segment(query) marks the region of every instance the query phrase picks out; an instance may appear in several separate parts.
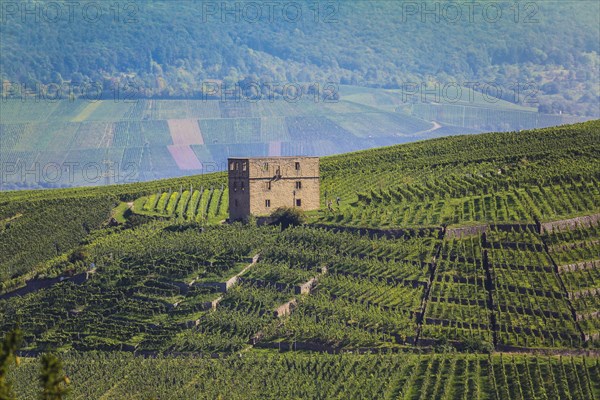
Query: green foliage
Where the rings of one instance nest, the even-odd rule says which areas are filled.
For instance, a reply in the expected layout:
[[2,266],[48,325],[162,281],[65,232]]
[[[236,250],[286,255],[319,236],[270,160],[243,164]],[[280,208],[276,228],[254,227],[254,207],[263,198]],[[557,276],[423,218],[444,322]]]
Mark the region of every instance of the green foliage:
[[598,190],[600,174],[596,160],[600,141],[600,121],[595,121],[566,127],[552,128],[533,131],[453,137],[348,154],[321,160],[322,192],[342,199],[342,206],[332,211],[324,210],[319,221],[334,225],[340,224],[361,227],[384,227],[459,225],[467,223],[488,223],[517,222],[532,223],[593,213],[600,208],[600,194]]
[[10,222],[10,228],[0,231],[0,282],[6,286],[12,278],[21,282],[35,274],[36,268],[41,264],[53,258],[69,252],[77,246],[92,231],[100,229],[110,218],[111,209],[115,206],[115,197],[110,195],[98,196],[90,196],[68,197],[60,199],[28,201],[26,194],[21,201],[5,202],[0,194],[0,219],[21,215]]
[[[431,16],[420,3],[415,14],[391,1],[346,3],[342,6],[311,8],[310,3],[300,2],[301,16],[291,20],[284,9],[270,11],[268,7],[259,7],[260,22],[250,18],[244,8],[228,15],[218,6],[214,14],[192,3],[178,4],[176,8],[165,2],[136,1],[120,13],[106,12],[96,22],[105,28],[101,33],[89,27],[90,22],[82,18],[83,6],[72,11],[80,18],[73,22],[64,13],[59,19],[25,18],[9,14],[1,27],[2,50],[11,49],[15,56],[1,61],[2,79],[32,88],[39,83],[43,85],[69,83],[75,96],[90,93],[90,87],[101,86],[108,98],[118,91],[129,100],[139,97],[196,97],[207,80],[216,79],[243,86],[259,79],[266,85],[273,82],[334,83],[399,89],[403,84],[427,82],[433,75],[443,84],[450,82],[471,82],[500,85],[506,100],[530,101],[528,86],[533,83],[544,112],[573,112],[597,114],[597,90],[594,80],[600,49],[598,43],[598,5],[594,2],[564,4],[557,1],[543,6],[500,4],[500,19],[489,21],[484,6],[472,11],[464,6],[458,6],[459,22],[443,2],[426,10],[437,10]],[[107,110],[123,113],[121,101]],[[26,32],[40,39],[32,43],[27,41]],[[58,37],[52,34],[58,26],[63,34]],[[562,73],[577,79],[560,79]],[[86,43],[97,43],[92,51]],[[274,95],[283,95],[280,88]],[[176,29],[170,29],[174,20]]]
[[[62,361],[52,354],[44,354],[40,357],[41,369],[39,377],[41,385],[40,399],[45,400],[61,400],[69,392],[67,386],[70,383],[68,377],[64,374]],[[7,376],[11,376],[8,369],[13,359],[18,367],[20,364],[20,360],[16,353],[23,339],[23,334],[20,329],[16,329],[6,334],[4,341],[0,345],[0,399],[5,400],[16,400],[17,398],[13,392],[11,383],[7,380]]]
[[40,380],[42,391],[40,397],[41,400],[62,400],[69,392],[67,385],[70,383],[69,378],[64,374],[62,361],[52,354],[45,354],[40,357],[41,367]]
[[79,261],[86,261],[89,257],[89,252],[82,248],[79,248],[72,252],[70,256],[69,257],[69,262],[74,263],[75,263]]
[[468,338],[464,340],[465,350],[469,352],[478,353],[491,354],[494,350],[494,346],[492,342],[482,340],[478,338]]
[[306,217],[304,213],[301,209],[293,207],[280,207],[271,214],[272,222],[273,225],[278,225],[285,229],[291,226],[298,226],[304,224],[306,221]]
[[[134,213],[141,215],[155,217],[172,217],[178,220],[186,220],[198,223],[210,221],[215,222],[226,218],[227,214],[228,190],[212,189],[195,190],[191,197],[189,191],[184,191],[180,197],[179,192],[165,192],[159,195],[152,195],[146,202],[142,210],[135,210]],[[159,199],[155,205],[152,197]]]
[[256,216],[252,214],[251,214],[247,216],[244,222],[246,224],[252,226],[256,226],[258,222],[258,220]]
[[[272,228],[235,225],[201,227],[194,223],[173,223],[155,221],[133,229],[125,229],[100,238],[83,248],[96,265],[96,271],[88,273],[89,279],[77,284],[68,279],[47,289],[34,292],[22,297],[16,296],[0,302],[0,332],[7,332],[20,321],[24,321],[25,348],[54,351],[60,348],[74,348],[84,350],[117,350],[135,347],[141,350],[167,350],[171,346],[178,347],[178,334],[192,326],[200,317],[204,322],[199,328],[204,329],[208,348],[186,347],[187,351],[232,351],[242,348],[249,338],[248,327],[230,331],[220,326],[231,323],[231,317],[220,317],[221,309],[214,315],[205,315],[206,304],[220,296],[214,287],[201,285],[208,282],[225,282],[247,265],[247,257],[255,255],[261,247],[270,243],[276,230]],[[232,313],[245,314],[233,308]],[[219,326],[215,321],[224,321]]]
[[304,283],[317,274],[317,271],[310,269],[304,269],[294,268],[287,264],[264,262],[259,262],[257,265],[244,275],[244,278],[249,278],[271,283],[284,283],[290,285],[294,285]]
[[[309,354],[300,351],[280,354],[275,352],[246,352],[239,356],[216,359],[208,357],[137,357],[124,353],[72,353],[63,355],[65,366],[70,371],[72,398],[98,398],[223,399],[271,398],[282,399],[315,399],[319,398],[368,399],[400,398],[409,400],[428,399],[532,399],[537,397],[551,399],[594,399],[599,393],[599,380],[600,364],[595,357],[558,357],[538,355],[518,355],[428,354]],[[33,395],[37,390],[37,382],[29,378],[37,367],[36,359],[27,360],[12,374],[18,393]]]
[[7,379],[8,370],[11,363],[15,361],[18,366],[20,359],[16,356],[16,352],[19,347],[23,337],[22,333],[18,328],[6,334],[6,335],[0,346],[0,399],[5,400],[11,400],[16,398],[12,390],[11,383]]
[[[494,351],[529,350],[548,353],[598,349],[599,317],[597,258],[600,228],[588,215],[599,213],[597,122],[526,133],[443,139],[323,159],[323,189],[343,199],[334,223],[323,212],[319,227],[309,223],[284,229],[252,224],[204,224],[206,210],[222,210],[225,192],[220,189],[192,190],[183,195],[168,189],[178,180],[111,188],[121,196],[154,194],[153,209],[161,198],[179,198],[170,203],[175,215],[145,216],[134,224],[91,229],[85,240],[46,262],[47,270],[73,268],[78,275],[30,293],[8,293],[0,299],[0,333],[22,325],[24,350],[65,351],[65,367],[73,381],[73,397],[140,397],[177,398],[260,397],[266,388],[276,398],[534,398],[596,398],[600,391],[598,358],[483,355]],[[47,200],[40,200],[36,192],[0,194],[7,213],[0,216],[9,231],[27,214],[19,215],[17,208],[45,215],[40,205],[69,204],[72,214],[94,212],[88,197],[111,200],[109,188],[94,188],[83,197],[79,189],[46,192]],[[17,392],[33,397],[31,360],[5,373]],[[426,205],[455,200],[456,225],[442,226],[443,218],[429,224],[411,214],[419,204],[424,215],[432,216],[445,208]],[[588,214],[582,223],[540,234],[543,220]],[[410,207],[405,217],[414,218],[411,227],[380,226],[399,203]],[[378,351],[377,355],[276,354],[262,348],[332,351]],[[298,294],[293,287],[313,277],[318,278],[310,294]],[[50,358],[45,365],[59,383],[63,375]],[[200,177],[196,182],[209,182],[218,188],[224,175]],[[195,358],[162,358],[171,353],[194,353]],[[233,284],[234,280],[259,252],[261,257]],[[284,304],[292,304],[290,315],[274,315]],[[355,221],[367,222],[367,214],[374,229],[359,229]],[[150,358],[133,358],[125,352],[149,353]],[[441,354],[412,355],[425,348]],[[200,357],[219,352],[220,359]],[[190,202],[196,202],[201,210],[190,210]],[[93,261],[97,267],[91,271],[86,264]]]

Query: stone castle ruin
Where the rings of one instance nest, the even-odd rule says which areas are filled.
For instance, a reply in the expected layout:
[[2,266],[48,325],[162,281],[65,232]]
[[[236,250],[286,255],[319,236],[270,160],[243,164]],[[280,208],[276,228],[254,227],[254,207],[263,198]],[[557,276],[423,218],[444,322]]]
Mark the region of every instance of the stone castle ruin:
[[250,215],[261,216],[267,216],[280,207],[296,207],[305,211],[320,209],[319,157],[298,157],[268,157],[246,158],[228,158],[229,196],[229,207],[230,221],[242,220]]

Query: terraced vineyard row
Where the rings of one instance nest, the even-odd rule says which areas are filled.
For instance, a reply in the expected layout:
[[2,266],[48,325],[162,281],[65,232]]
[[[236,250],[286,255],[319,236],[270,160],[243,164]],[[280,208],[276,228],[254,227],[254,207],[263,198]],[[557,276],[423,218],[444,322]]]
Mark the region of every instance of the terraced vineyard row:
[[433,229],[420,232],[408,232],[401,238],[368,237],[355,233],[319,229],[302,228],[285,230],[271,247],[263,253],[263,259],[286,263],[291,269],[312,270],[326,270],[326,274],[319,276],[316,291],[298,299],[298,305],[289,318],[283,319],[270,335],[265,335],[265,343],[275,344],[281,341],[306,343],[317,348],[401,347],[414,343],[417,332],[417,318],[428,282],[430,263],[434,253],[439,246],[438,231]]
[[582,330],[586,340],[600,342],[600,229],[600,224],[596,223],[579,224],[573,229],[558,229],[548,234],[544,237],[551,259],[556,266],[562,283],[567,293],[578,323]]
[[469,343],[480,351],[493,346],[493,330],[487,285],[487,281],[479,238],[475,235],[462,240],[445,240],[441,249],[439,259],[436,264],[435,275],[431,287],[420,334],[420,340],[451,341],[462,343]]
[[160,192],[149,196],[138,199],[134,204],[134,212],[145,215],[173,217],[179,220],[192,221],[198,222],[223,219],[227,218],[228,208],[228,188],[223,185],[216,187],[185,190],[164,192]]
[[[267,228],[216,227],[202,228],[194,225],[183,231],[173,230],[171,225],[159,221],[134,230],[128,230],[105,237],[83,249],[95,263],[95,268],[88,271],[88,278],[76,283],[70,279],[44,290],[0,300],[1,332],[6,332],[18,325],[24,330],[26,349],[45,350],[53,349],[155,351],[175,350],[188,351],[235,351],[245,346],[248,340],[265,322],[260,308],[251,303],[244,306],[237,300],[251,295],[264,300],[266,293],[249,287],[234,290],[223,295],[218,285],[210,282],[222,282],[239,273],[248,262],[247,257],[255,252],[259,245],[268,243],[273,231]],[[210,312],[213,300],[223,296],[217,312]]]
[[[564,347],[597,346],[594,327],[597,323],[598,313],[576,315],[573,309],[575,295],[568,287],[589,285],[586,281],[588,274],[568,276],[559,273],[549,253],[545,249],[544,241],[549,239],[527,226],[519,228],[515,226],[514,230],[488,229],[485,233],[452,240],[452,246],[442,248],[441,259],[437,264],[436,272],[425,315],[421,338],[435,337],[465,342],[471,346],[474,339],[483,338],[488,345],[493,343],[497,348],[528,347]],[[583,292],[582,301],[591,302],[591,310],[595,310],[593,304],[599,293],[593,290]],[[564,286],[565,277],[571,280],[568,286]],[[596,269],[592,268],[584,271],[594,274]]]
[[534,223],[594,213],[600,208],[600,173],[596,167],[598,134],[597,121],[577,125],[581,130],[575,132],[566,128],[551,128],[538,130],[534,135],[515,132],[480,136],[454,137],[373,151],[368,151],[336,157],[334,161],[321,163],[323,204],[329,199],[341,198],[341,204],[319,214],[322,223],[363,227],[414,227],[448,225],[471,223]]
[[[83,285],[67,283],[5,304],[5,313],[20,310],[7,319],[3,329],[9,329],[21,315],[30,315],[25,326],[30,345],[36,348],[59,347],[75,339],[64,332],[88,332],[77,335],[76,348],[178,349],[189,352],[202,342],[212,350],[231,351],[242,348],[254,334],[260,333],[258,346],[269,347],[277,343],[300,343],[325,349],[375,348],[438,345],[446,342],[475,351],[520,348],[576,348],[597,346],[597,326],[595,268],[559,273],[543,243],[547,239],[528,227],[515,225],[488,229],[484,234],[440,240],[438,230],[404,231],[398,237],[368,236],[350,232],[310,228],[291,228],[277,235],[262,230],[252,241],[242,236],[247,229],[232,228],[223,233],[218,226],[196,239],[194,227],[178,233],[182,226],[156,221],[163,226],[161,235],[153,234],[151,226],[142,231],[112,235],[98,241],[88,250],[99,267]],[[208,312],[205,304],[219,297],[214,288],[203,286],[201,282],[222,281],[240,271],[236,259],[259,247],[263,248],[260,262],[243,276],[243,285],[222,297],[216,311]],[[203,335],[228,336],[233,345],[196,341],[188,331],[190,324]],[[98,332],[83,327],[103,309],[111,310],[103,318],[109,328],[97,324]],[[163,209],[177,209],[177,193],[164,192],[159,199]],[[110,340],[105,340],[111,330],[117,331],[119,318],[133,318],[136,322]],[[272,319],[275,309],[292,299],[295,303],[283,313],[292,315],[279,321]],[[298,286],[313,279],[317,289],[307,296]],[[145,328],[166,321],[168,329],[159,334],[154,327],[151,336]],[[43,314],[41,304],[52,304],[55,297],[63,299],[52,307],[57,311]],[[595,226],[571,234],[578,237],[598,234]],[[571,241],[557,242],[550,248],[571,250]],[[253,328],[243,329],[230,325],[240,318]],[[220,255],[212,253],[221,245]],[[594,246],[596,239],[587,239]]]
[[[281,328],[286,340],[324,344],[335,347],[359,346],[376,347],[385,343],[402,344],[417,341],[422,345],[453,341],[460,347],[476,350],[499,348],[572,348],[596,346],[595,336],[582,335],[582,320],[588,331],[598,319],[597,313],[589,313],[595,306],[592,302],[598,295],[595,287],[575,293],[567,292],[543,244],[543,237],[529,226],[509,225],[486,230],[485,234],[442,241],[438,259],[432,258],[438,251],[426,244],[432,238],[418,237],[397,247],[395,251],[385,250],[388,256],[374,255],[371,249],[389,249],[394,240],[380,239],[365,247],[370,239],[356,235],[354,245],[347,246],[354,234],[325,231],[295,230],[286,234],[281,245],[273,245],[264,257],[289,264],[291,268],[313,269],[325,265],[328,275],[319,279],[316,294],[300,302],[298,308]],[[570,297],[576,297],[581,304],[588,304],[588,313],[574,318]],[[378,310],[396,319],[403,315],[403,322],[377,319]],[[411,247],[430,250],[414,258],[409,256]],[[585,285],[593,284],[594,269],[585,273]],[[323,315],[340,316],[340,322],[329,318],[325,324],[321,319]],[[341,235],[338,247],[327,245],[334,242],[333,235]],[[386,339],[382,333],[394,334]],[[397,323],[404,329],[398,331]],[[333,326],[340,326],[337,333]]]
[[522,242],[513,242],[499,241],[497,246],[487,245],[486,255],[493,283],[493,298],[498,327],[498,342],[507,345],[530,347],[548,346],[555,347],[576,347],[582,344],[581,332],[572,316],[567,296],[560,284],[560,280],[553,267],[552,262],[543,248],[531,249],[535,244],[530,241]]
[[475,190],[481,190],[481,184],[487,180],[465,179],[462,183],[452,179],[435,181],[426,186],[408,185],[382,191],[372,191],[367,194],[358,194],[358,199],[332,213],[328,212],[322,217],[323,222],[353,226],[368,227],[430,226],[480,222],[518,222],[529,223],[547,219],[551,216],[566,216],[583,214],[597,210],[600,206],[599,178],[595,176],[590,177],[584,182],[575,181],[563,182],[559,185],[533,185],[522,188],[516,188],[504,182],[494,182],[494,176],[490,175],[492,183],[486,182],[483,187],[483,195],[474,195]]

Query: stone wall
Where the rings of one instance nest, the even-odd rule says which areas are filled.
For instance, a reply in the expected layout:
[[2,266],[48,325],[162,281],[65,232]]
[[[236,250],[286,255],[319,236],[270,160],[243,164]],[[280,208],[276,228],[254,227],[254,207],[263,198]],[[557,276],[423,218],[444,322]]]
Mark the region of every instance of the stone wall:
[[288,302],[281,305],[275,310],[274,315],[279,318],[284,317],[282,316],[290,315],[293,310],[297,305],[297,299],[293,299]]
[[560,273],[581,270],[589,269],[600,268],[600,260],[594,260],[590,261],[584,261],[572,264],[558,266],[558,270]]
[[600,213],[591,215],[572,218],[570,219],[554,221],[539,224],[541,233],[550,233],[556,230],[566,230],[575,229],[579,227],[589,227],[598,224],[600,221]]
[[397,239],[409,237],[413,237],[416,235],[420,235],[431,230],[438,231],[438,238],[442,239],[444,235],[443,229],[438,227],[424,228],[400,228],[396,229],[392,228],[388,229],[357,227],[341,225],[325,224],[316,223],[311,225],[312,227],[329,230],[336,232],[348,232],[362,235],[366,235],[371,238],[375,237],[383,237]]
[[225,293],[229,289],[235,285],[236,285],[241,275],[243,275],[246,271],[257,263],[260,257],[260,253],[251,258],[251,263],[245,267],[237,274],[224,282],[194,282],[190,283],[190,286],[196,286],[205,287],[212,286],[216,287],[219,292]]
[[313,277],[308,281],[300,285],[295,286],[294,288],[295,294],[308,294],[311,292],[317,281],[317,277]]
[[[249,192],[250,196],[249,202],[250,206],[250,212],[254,215],[268,215],[280,207],[297,207],[303,210],[315,210],[320,208],[320,193],[319,178],[290,178],[282,177],[281,179],[273,180],[251,180],[249,184],[250,188]],[[301,182],[301,189],[296,189],[296,182]],[[266,200],[270,200],[270,206],[266,208]],[[301,203],[299,207],[295,204],[299,199]],[[270,181],[270,189],[266,186]]]
[[452,228],[447,228],[446,230],[445,237],[449,239],[455,238],[459,238],[474,235],[479,235],[486,232],[489,226],[486,225],[477,225],[473,226],[462,227]]

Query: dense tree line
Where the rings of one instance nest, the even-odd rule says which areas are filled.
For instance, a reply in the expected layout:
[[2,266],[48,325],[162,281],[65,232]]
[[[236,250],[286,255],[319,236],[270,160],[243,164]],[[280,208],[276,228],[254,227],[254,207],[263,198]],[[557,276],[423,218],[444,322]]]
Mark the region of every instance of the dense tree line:
[[[32,87],[68,84],[75,96],[91,92],[109,94],[117,90],[145,97],[192,98],[214,93],[214,87],[203,85],[214,80],[229,88],[235,85],[248,88],[248,81],[260,82],[261,91],[275,82],[329,82],[376,87],[401,88],[407,83],[458,82],[491,82],[503,88],[499,97],[537,107],[543,112],[598,115],[598,88],[593,86],[598,78],[599,55],[598,4],[594,2],[494,3],[493,7],[482,3],[470,12],[465,3],[431,2],[426,5],[420,2],[293,2],[294,8],[285,8],[285,2],[270,8],[237,2],[154,2],[136,1],[122,4],[84,3],[74,7],[70,16],[67,3],[54,2],[52,8],[42,3],[29,4],[33,11],[23,12],[25,2],[5,7],[0,28],[2,53],[11,55],[0,60],[0,78],[6,82],[23,84]],[[283,88],[274,91],[281,96]]]

